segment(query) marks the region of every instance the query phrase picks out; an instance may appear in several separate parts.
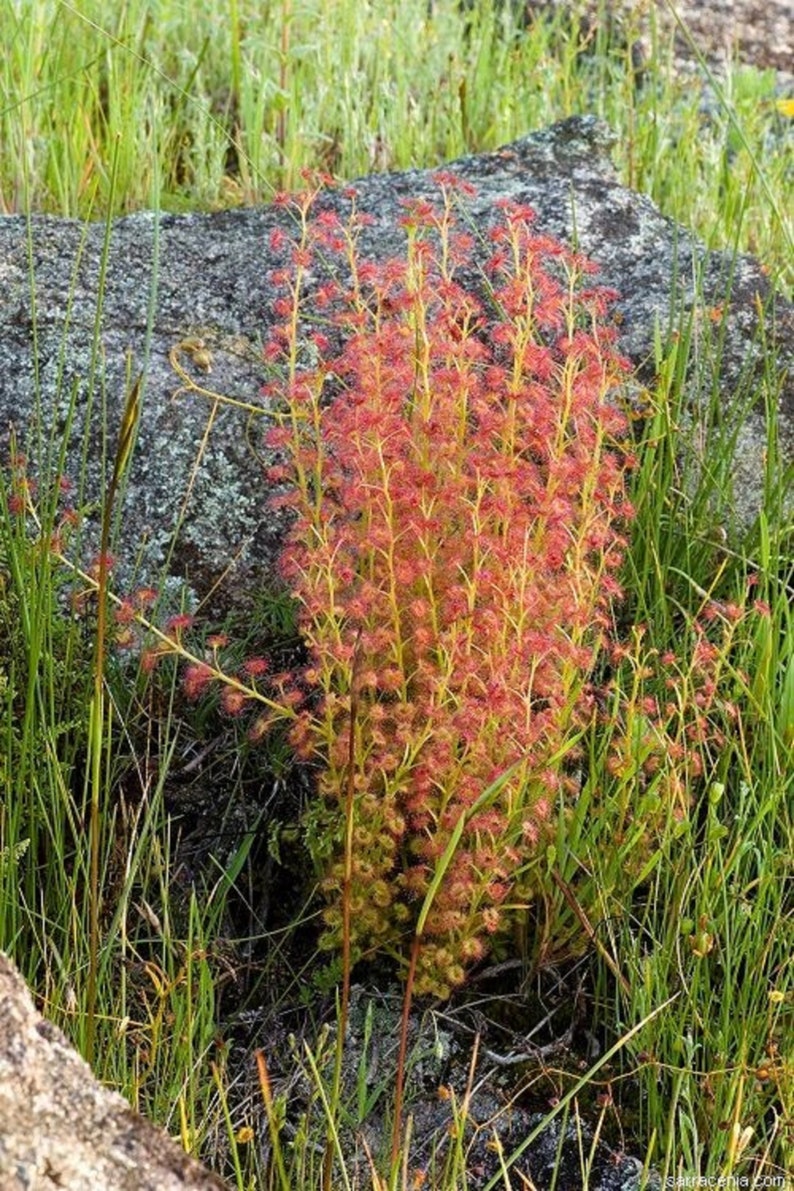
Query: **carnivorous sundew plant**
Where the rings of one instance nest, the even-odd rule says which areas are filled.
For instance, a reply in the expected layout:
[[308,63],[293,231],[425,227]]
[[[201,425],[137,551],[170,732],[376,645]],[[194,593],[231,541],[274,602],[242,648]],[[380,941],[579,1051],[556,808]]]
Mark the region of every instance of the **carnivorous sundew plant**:
[[[320,801],[310,817],[310,835],[327,897],[325,945],[337,948],[346,929],[351,959],[387,953],[406,966],[409,945],[416,942],[414,992],[446,996],[532,893],[532,865],[542,856],[561,800],[576,794],[571,762],[594,703],[588,681],[607,637],[630,506],[624,489],[631,458],[619,397],[627,366],[617,352],[606,316],[611,294],[591,285],[592,264],[534,229],[531,209],[503,201],[487,231],[491,254],[475,293],[460,280],[465,269],[470,277],[475,239],[460,216],[470,189],[453,175],[442,175],[436,200],[409,203],[403,216],[406,256],[376,264],[363,259],[358,244],[367,220],[354,203],[346,220],[325,208],[316,191],[291,201],[298,218],[294,240],[275,232],[271,246],[289,261],[275,276],[283,291],[266,355],[273,373],[268,393],[286,399],[267,443],[283,457],[269,475],[294,517],[280,567],[299,604],[309,663],[298,675],[280,676],[274,685],[295,714],[289,737],[299,756],[321,760]],[[308,284],[315,262],[332,259],[346,279],[314,288],[308,322]]]

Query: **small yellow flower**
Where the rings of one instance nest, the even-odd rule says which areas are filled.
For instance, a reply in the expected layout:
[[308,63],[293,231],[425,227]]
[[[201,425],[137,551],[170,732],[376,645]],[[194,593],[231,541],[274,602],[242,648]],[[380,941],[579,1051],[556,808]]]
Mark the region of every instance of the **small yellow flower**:
[[240,1128],[235,1135],[235,1141],[241,1145],[249,1144],[254,1139],[254,1129],[250,1126],[247,1125]]
[[768,996],[770,1003],[775,1004],[781,1004],[785,999],[785,993],[777,989],[773,989],[769,991]]
[[794,118],[794,98],[776,100],[776,108],[781,115]]

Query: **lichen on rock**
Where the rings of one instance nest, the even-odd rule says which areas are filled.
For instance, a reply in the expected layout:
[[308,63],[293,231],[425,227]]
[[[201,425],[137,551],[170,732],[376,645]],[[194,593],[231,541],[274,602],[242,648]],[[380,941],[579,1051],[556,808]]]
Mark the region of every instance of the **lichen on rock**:
[[[0,437],[13,425],[22,439],[36,426],[57,439],[71,418],[67,470],[78,480],[86,435],[88,439],[85,504],[96,511],[114,444],[130,374],[144,373],[144,401],[125,497],[116,583],[151,582],[164,565],[203,597],[220,580],[215,607],[238,605],[270,579],[286,523],[269,507],[263,470],[271,462],[261,444],[269,407],[260,392],[265,375],[259,347],[274,319],[270,235],[276,228],[291,232],[290,211],[276,206],[203,215],[131,215],[112,223],[107,260],[103,258],[104,227],[44,216],[0,218]],[[761,367],[759,340],[761,328],[779,374],[780,440],[784,458],[794,459],[794,309],[771,289],[759,261],[707,250],[691,233],[663,216],[649,198],[620,186],[608,154],[615,137],[602,121],[586,115],[565,120],[493,152],[464,157],[447,168],[477,189],[465,215],[475,230],[489,226],[498,200],[509,199],[535,208],[538,229],[576,246],[600,266],[599,282],[618,290],[619,347],[650,378],[655,344],[700,310],[724,309],[717,385],[726,420],[738,418],[734,476],[735,524],[746,529],[758,511],[763,489],[764,411],[731,405]],[[355,183],[357,208],[374,219],[361,237],[361,255],[379,258],[401,253],[405,237],[399,223],[405,201],[437,195],[433,170],[371,176]],[[211,372],[188,351],[182,362],[198,388],[188,392],[171,364],[174,349],[200,337],[211,360]],[[710,398],[694,366],[690,405],[696,422]],[[345,213],[349,201],[341,190],[323,195],[322,204]],[[99,320],[96,307],[102,277],[104,292]]]

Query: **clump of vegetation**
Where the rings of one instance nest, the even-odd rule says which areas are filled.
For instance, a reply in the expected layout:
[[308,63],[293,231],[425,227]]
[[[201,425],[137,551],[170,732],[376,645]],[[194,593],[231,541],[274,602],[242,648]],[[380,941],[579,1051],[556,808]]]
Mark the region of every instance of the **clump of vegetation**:
[[[553,1065],[527,1055],[510,1093],[532,1086],[552,1116],[588,1117],[662,1176],[783,1180],[793,1160],[794,917],[791,904],[794,647],[785,474],[775,438],[780,371],[771,353],[749,399],[768,404],[767,498],[755,529],[728,544],[730,454],[716,385],[720,307],[699,328],[683,314],[659,333],[644,421],[627,430],[614,404],[625,374],[603,322],[604,302],[576,256],[538,239],[525,212],[505,210],[495,219],[492,270],[470,291],[463,195],[447,177],[438,203],[405,211],[408,258],[377,269],[357,260],[359,221],[334,222],[319,200],[298,202],[297,240],[272,245],[287,255],[280,333],[264,361],[286,417],[271,440],[285,455],[278,481],[297,518],[284,573],[298,595],[309,660],[265,657],[179,611],[164,625],[158,592],[103,591],[73,529],[86,501],[59,492],[61,446],[41,435],[54,467],[11,449],[0,486],[0,941],[102,1076],[243,1189],[347,1186],[470,1187],[467,1105],[474,1084],[493,1075],[491,1046],[445,1076],[449,1126],[433,1166],[400,1130],[410,1091],[410,995],[405,998],[398,1064],[381,1058],[374,1091],[365,1049],[352,1082],[342,1066],[353,963],[387,953],[424,1001],[453,1014],[488,948],[525,976],[551,970],[603,1050]],[[698,89],[667,69],[669,48],[657,37],[645,71],[633,69],[628,42],[570,16],[538,17],[529,37],[511,4],[335,6],[335,38],[317,40],[319,1],[253,12],[234,2],[225,21],[206,3],[209,34],[166,0],[134,0],[108,23],[106,8],[42,3],[23,16],[6,3],[0,29],[5,94],[1,207],[82,214],[253,203],[295,184],[306,164],[345,177],[493,148],[554,117],[594,110],[615,126],[620,175],[713,245],[755,250],[785,287],[792,279],[786,184],[791,168],[790,112],[768,73],[730,69],[704,109]],[[239,726],[281,760],[267,823],[234,825],[202,871],[185,863],[173,775],[197,774],[204,726],[223,742],[207,783],[220,804],[240,756]],[[325,887],[288,931],[257,917],[257,873],[275,871],[303,831]],[[266,1016],[258,1089],[241,1091],[238,1022],[230,1026],[227,989]],[[320,795],[301,824],[284,809],[287,742],[319,771]],[[328,283],[325,310],[307,326],[303,287],[318,253],[352,271],[353,289]],[[322,902],[326,942],[344,957],[313,984],[317,963],[288,949]],[[355,1165],[347,1140],[393,1097],[392,1146]],[[499,1114],[485,1128],[494,1163],[488,1189],[514,1187],[537,1129],[510,1155],[501,1149]],[[715,397],[687,451],[686,376]],[[313,989],[342,975],[331,1032],[315,1029]],[[97,675],[97,599],[107,600],[113,652]],[[212,692],[193,719],[185,701]],[[285,1014],[297,1040],[279,1047]],[[593,1164],[583,1147],[582,1186]]]
[[[490,233],[493,251],[480,300],[458,280],[470,261],[472,240],[455,216],[454,194],[467,187],[450,174],[440,179],[439,201],[408,204],[406,258],[373,265],[357,259],[355,238],[365,218],[354,213],[347,225],[329,211],[310,218],[311,202],[297,203],[303,231],[292,247],[293,268],[267,357],[282,378],[269,387],[287,394],[288,411],[267,442],[288,456],[270,477],[291,487],[278,499],[296,514],[280,567],[299,602],[310,664],[285,684],[284,696],[299,709],[289,739],[299,755],[322,758],[325,811],[312,816],[312,838],[329,897],[324,945],[349,948],[351,959],[385,952],[405,963],[414,939],[414,991],[444,997],[487,950],[487,940],[510,926],[510,902],[532,890],[531,864],[551,838],[558,802],[572,784],[564,771],[593,708],[589,680],[605,641],[630,508],[625,493],[627,422],[615,405],[625,368],[603,319],[608,294],[589,285],[589,264],[532,228],[532,211],[505,203]],[[336,354],[321,332],[311,338],[319,362],[308,368],[299,363],[305,277],[319,251],[352,263],[350,283],[323,288],[324,315],[345,340]]]

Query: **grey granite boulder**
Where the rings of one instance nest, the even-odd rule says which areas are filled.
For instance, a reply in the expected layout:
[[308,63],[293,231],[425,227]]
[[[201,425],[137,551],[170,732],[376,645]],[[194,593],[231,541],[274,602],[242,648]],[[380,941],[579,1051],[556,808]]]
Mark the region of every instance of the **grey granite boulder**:
[[10,960],[0,952],[0,1191],[37,1191],[57,1187],[67,1191],[221,1191],[225,1184],[186,1155],[180,1147],[134,1112],[124,1099],[102,1087],[59,1031],[37,1014],[26,986]]
[[[285,523],[268,507],[261,434],[265,427],[261,344],[273,317],[271,232],[290,226],[288,213],[276,206],[201,215],[132,215],[107,227],[42,216],[0,218],[0,452],[12,424],[21,440],[34,432],[59,439],[70,426],[66,471],[77,481],[84,466],[86,504],[100,497],[104,452],[113,450],[129,375],[144,374],[143,411],[123,509],[117,585],[149,581],[163,565],[203,596],[216,584],[215,606],[239,602],[268,579]],[[648,198],[620,186],[609,158],[612,133],[595,118],[577,116],[490,153],[464,158],[447,167],[477,188],[467,206],[474,227],[488,226],[499,198],[531,204],[540,229],[577,246],[601,266],[600,282],[619,291],[620,346],[639,368],[651,366],[655,335],[665,335],[696,306],[696,330],[730,290],[718,383],[719,399],[727,414],[740,383],[758,364],[759,309],[764,309],[764,335],[776,352],[783,449],[794,458],[794,309],[773,293],[758,261],[708,252],[687,231],[664,217]],[[433,170],[367,177],[356,183],[358,208],[375,219],[362,240],[363,253],[382,258],[401,252],[402,236],[398,223],[404,200],[438,195]],[[766,431],[758,407],[739,428],[733,479],[739,525],[748,526],[759,506]],[[185,393],[172,364],[176,359],[207,393]],[[710,381],[693,382],[692,408],[709,399]],[[350,202],[339,190],[322,201],[344,213]],[[179,526],[178,544],[171,553],[172,534]]]

